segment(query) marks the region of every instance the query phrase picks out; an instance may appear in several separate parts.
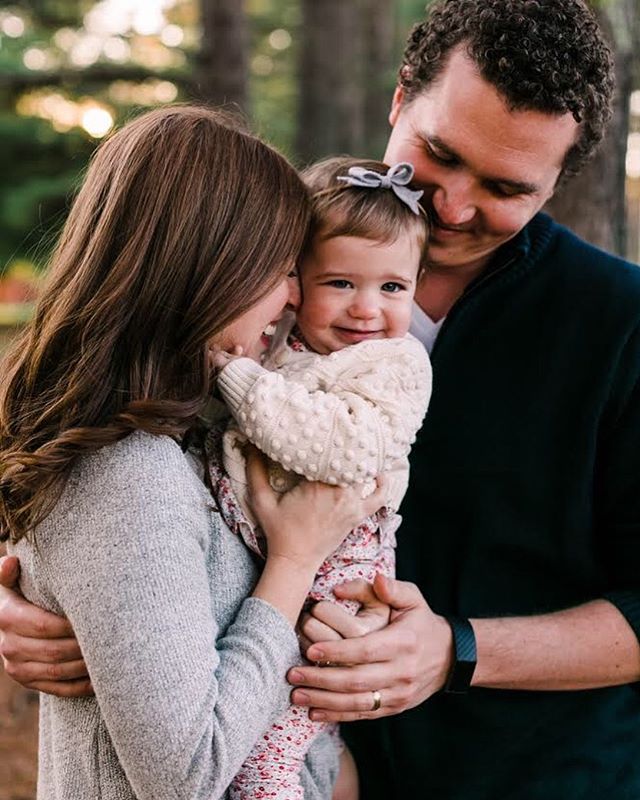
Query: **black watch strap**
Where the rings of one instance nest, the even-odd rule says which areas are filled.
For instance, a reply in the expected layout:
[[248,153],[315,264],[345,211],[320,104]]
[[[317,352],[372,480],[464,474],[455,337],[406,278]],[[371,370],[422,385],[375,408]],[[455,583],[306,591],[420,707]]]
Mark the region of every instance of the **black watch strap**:
[[457,617],[444,617],[452,629],[454,649],[454,658],[444,689],[446,693],[463,694],[468,692],[477,662],[477,651],[475,635],[472,627],[468,619]]

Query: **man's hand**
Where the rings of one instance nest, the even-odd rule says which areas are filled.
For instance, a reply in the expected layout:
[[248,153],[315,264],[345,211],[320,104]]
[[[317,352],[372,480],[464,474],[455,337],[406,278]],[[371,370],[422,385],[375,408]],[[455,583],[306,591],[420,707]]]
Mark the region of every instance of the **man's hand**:
[[[414,584],[390,580],[378,575],[372,588],[378,599],[391,607],[391,621],[385,629],[355,638],[319,642],[311,646],[307,652],[308,660],[338,665],[330,667],[296,667],[289,671],[288,679],[296,688],[292,694],[293,703],[311,708],[310,716],[313,720],[330,721],[346,721],[375,718],[399,713],[420,704],[443,686],[450,668],[453,647],[451,629],[445,619],[433,613]],[[374,692],[380,693],[380,707],[374,711]]]
[[7,675],[27,688],[63,697],[73,697],[88,696],[93,694],[85,663],[69,622],[26,601],[18,591],[19,563],[15,557],[0,558],[0,653]]

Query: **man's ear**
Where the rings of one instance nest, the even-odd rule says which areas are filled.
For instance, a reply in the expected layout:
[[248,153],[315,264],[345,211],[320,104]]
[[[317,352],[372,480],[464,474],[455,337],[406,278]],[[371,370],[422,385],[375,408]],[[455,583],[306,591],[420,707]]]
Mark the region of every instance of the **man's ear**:
[[390,125],[393,127],[396,123],[404,102],[404,90],[399,84],[395,89],[392,100],[391,107],[388,118]]

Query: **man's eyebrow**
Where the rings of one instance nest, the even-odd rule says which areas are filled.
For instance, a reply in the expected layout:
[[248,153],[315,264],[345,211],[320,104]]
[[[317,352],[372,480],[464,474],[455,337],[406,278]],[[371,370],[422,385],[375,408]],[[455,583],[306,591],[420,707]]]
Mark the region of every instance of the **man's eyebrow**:
[[[488,176],[484,176],[483,181],[489,183],[508,187],[517,193],[526,194],[535,194],[540,191],[540,187],[536,184],[497,177]],[[426,141],[434,145],[440,150],[461,164],[466,164],[465,160],[453,149],[445,142],[437,136],[433,135],[431,136],[427,135],[424,137]]]

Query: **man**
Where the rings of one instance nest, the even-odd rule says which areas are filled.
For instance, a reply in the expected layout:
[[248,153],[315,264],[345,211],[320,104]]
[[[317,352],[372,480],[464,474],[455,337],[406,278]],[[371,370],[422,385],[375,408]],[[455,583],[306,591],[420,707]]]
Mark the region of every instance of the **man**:
[[[417,296],[415,331],[432,350],[435,395],[412,455],[412,475],[398,547],[398,576],[414,583],[377,581],[375,594],[392,608],[391,623],[381,631],[334,641],[324,623],[348,637],[364,633],[364,620],[345,618],[334,606],[320,605],[304,629],[315,642],[308,658],[333,665],[292,669],[293,699],[319,719],[374,719],[347,732],[359,764],[364,798],[428,797],[473,800],[532,800],[640,797],[640,675],[640,270],[585,244],[539,212],[559,182],[579,170],[603,136],[612,91],[611,58],[590,12],[580,0],[440,0],[410,38],[390,112],[392,131],[384,160],[412,162],[434,221],[429,270]],[[49,637],[71,634],[6,592],[0,620],[8,669],[21,681],[42,689],[43,667],[22,662],[57,660],[37,642],[38,620]],[[62,640],[69,671],[59,664],[51,677],[82,675],[72,640]],[[344,590],[369,602],[372,593],[357,585]]]

